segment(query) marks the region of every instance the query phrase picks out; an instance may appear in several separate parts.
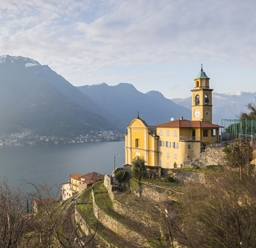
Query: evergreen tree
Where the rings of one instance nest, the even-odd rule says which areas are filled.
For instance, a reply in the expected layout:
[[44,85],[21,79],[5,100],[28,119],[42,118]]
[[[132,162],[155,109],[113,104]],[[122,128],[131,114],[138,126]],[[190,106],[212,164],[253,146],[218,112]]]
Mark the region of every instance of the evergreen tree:
[[132,176],[136,179],[138,180],[139,192],[140,197],[142,194],[142,185],[141,181],[143,177],[144,178],[146,174],[146,170],[145,161],[144,159],[138,156],[137,157],[133,159],[132,164]]
[[246,112],[241,113],[239,118],[243,120],[256,120],[256,105],[252,103],[248,103],[250,104],[247,104],[247,108],[250,112],[248,113],[244,113]]

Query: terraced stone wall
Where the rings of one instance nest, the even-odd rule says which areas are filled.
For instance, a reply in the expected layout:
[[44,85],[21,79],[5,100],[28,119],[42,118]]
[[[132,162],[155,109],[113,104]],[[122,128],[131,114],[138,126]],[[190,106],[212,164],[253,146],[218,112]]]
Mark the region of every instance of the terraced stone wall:
[[132,208],[131,207],[121,203],[117,201],[113,201],[113,206],[114,210],[122,215],[134,220],[138,222],[141,222],[144,226],[161,230],[160,229],[159,223],[157,221],[153,221],[150,215],[145,210]]
[[80,226],[80,227],[85,234],[87,236],[91,234],[91,231],[88,225],[85,220],[84,220],[80,214],[77,210],[76,208],[75,210],[75,216],[76,224],[77,222]]
[[111,200],[113,201],[114,199],[114,194],[112,190],[111,179],[111,177],[110,176],[106,174],[104,177],[104,185],[108,192],[108,194]]
[[117,220],[107,214],[97,205],[95,201],[94,192],[92,193],[93,197],[93,209],[95,217],[106,227],[111,230],[117,234],[121,236],[128,241],[132,241],[137,244],[143,244],[143,247],[147,247],[147,240],[142,236],[138,233],[130,229],[126,226],[121,223]]
[[[175,192],[172,190],[164,187],[149,183],[145,182],[142,182],[142,196],[147,198],[156,202],[163,202],[168,200],[171,201],[176,201],[178,196],[179,196],[179,193]],[[138,190],[134,189],[132,189],[133,193],[139,196]]]

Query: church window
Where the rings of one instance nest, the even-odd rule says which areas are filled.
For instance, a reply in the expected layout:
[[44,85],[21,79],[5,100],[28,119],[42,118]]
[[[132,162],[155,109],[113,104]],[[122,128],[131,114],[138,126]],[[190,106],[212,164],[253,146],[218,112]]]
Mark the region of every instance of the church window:
[[135,139],[135,147],[139,147],[139,139]]
[[205,94],[205,104],[209,104],[209,98],[208,94]]
[[195,96],[195,105],[199,105],[200,103],[200,98],[198,94],[196,95]]

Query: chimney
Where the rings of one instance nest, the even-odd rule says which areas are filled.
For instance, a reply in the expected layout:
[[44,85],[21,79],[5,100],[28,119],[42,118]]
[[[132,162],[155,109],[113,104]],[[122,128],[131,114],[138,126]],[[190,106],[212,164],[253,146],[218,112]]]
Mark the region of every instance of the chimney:
[[181,115],[180,120],[183,120],[183,116],[182,117]]

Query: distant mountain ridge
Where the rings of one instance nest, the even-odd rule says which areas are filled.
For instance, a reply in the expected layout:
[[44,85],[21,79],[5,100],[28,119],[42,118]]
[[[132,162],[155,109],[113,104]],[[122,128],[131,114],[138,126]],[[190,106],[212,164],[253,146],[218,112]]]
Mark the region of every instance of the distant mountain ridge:
[[83,134],[89,132],[89,130],[104,130],[113,129],[117,128],[99,114],[100,111],[95,104],[81,94],[79,90],[47,66],[43,66],[30,58],[7,56],[0,56],[0,134],[6,134],[16,132],[21,132],[25,129],[31,130],[37,134],[46,135],[57,135],[61,136]]
[[[251,103],[255,103],[256,97],[256,92],[244,92],[240,91],[242,92],[232,93],[219,93],[213,92],[213,123],[216,123],[221,124],[221,120],[224,119],[238,119],[241,112],[247,112],[247,104],[253,102]],[[174,102],[187,108],[191,108],[191,97],[190,97],[182,99],[178,98],[172,99]]]
[[129,122],[138,114],[150,124],[157,124],[162,122],[169,121],[171,117],[176,118],[182,115],[187,119],[190,115],[190,111],[184,107],[180,106],[165,98],[158,92],[149,92],[144,94],[136,90],[136,88],[130,84],[122,83],[116,86],[109,86],[105,84],[79,87],[75,87],[62,77],[52,70],[46,65],[42,65],[38,62],[32,59],[19,56],[13,56],[5,55],[0,57],[0,136],[27,131],[40,135],[51,135],[64,136],[85,134],[91,131],[110,130],[116,130],[124,133]]
[[190,110],[175,103],[173,101],[166,98],[159,92],[155,91],[151,91],[145,94],[138,91],[136,89],[133,85],[126,83],[121,83],[115,86],[109,86],[105,83],[101,83],[103,84],[93,85],[89,86],[89,85],[78,87],[83,94],[91,100],[94,100],[97,104],[99,106],[105,110],[110,112],[109,115],[114,119],[118,121],[123,127],[127,127],[127,126],[132,119],[136,117],[137,113],[143,119],[150,125],[155,125],[164,122],[170,121],[171,117],[176,119],[182,116],[185,118],[190,118],[191,115]]
[[[191,119],[191,98],[181,99],[167,99],[159,91],[151,91],[145,94],[138,91],[132,84],[126,83],[121,83],[115,86],[110,86],[105,83],[95,85],[75,87],[62,77],[52,70],[46,65],[42,65],[33,59],[16,56],[5,55],[0,57],[0,136],[27,131],[40,135],[51,135],[64,136],[85,134],[91,131],[110,130],[115,130],[124,133],[129,122],[138,115],[150,125],[156,125],[168,121],[172,118],[177,119],[182,116],[186,119]],[[256,93],[243,93],[232,95],[213,93],[213,117],[214,123],[220,124],[221,119],[234,119],[242,111],[246,110],[245,105],[255,100]]]

